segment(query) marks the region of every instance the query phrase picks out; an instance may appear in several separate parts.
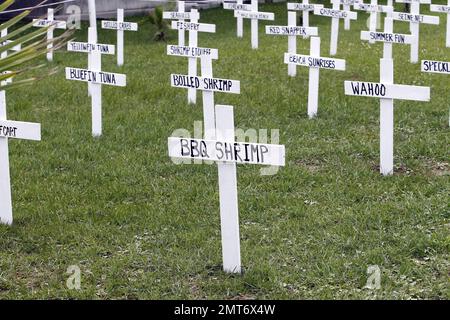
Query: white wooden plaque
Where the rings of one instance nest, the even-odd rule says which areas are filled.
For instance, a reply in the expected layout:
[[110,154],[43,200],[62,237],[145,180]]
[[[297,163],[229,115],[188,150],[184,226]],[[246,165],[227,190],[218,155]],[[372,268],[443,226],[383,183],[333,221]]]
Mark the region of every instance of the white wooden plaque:
[[66,67],[66,80],[72,80],[86,82],[105,85],[125,87],[126,85],[126,75],[122,74],[112,73],[99,71],[90,71],[90,70]]
[[285,166],[285,147],[281,145],[261,144],[241,142],[232,142],[185,138],[171,137],[168,140],[169,156],[175,158],[185,158],[209,161],[238,163],[241,164],[251,164],[277,166]]

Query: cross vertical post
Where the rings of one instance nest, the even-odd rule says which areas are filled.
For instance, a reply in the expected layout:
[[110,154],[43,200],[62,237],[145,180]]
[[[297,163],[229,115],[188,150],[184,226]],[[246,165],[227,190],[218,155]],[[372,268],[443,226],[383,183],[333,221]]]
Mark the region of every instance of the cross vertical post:
[[[218,176],[219,188],[220,210],[222,248],[223,264],[224,271],[230,273],[241,273],[240,236],[237,185],[236,163],[218,162]],[[229,106],[217,105],[215,109],[216,119],[216,139],[219,141],[235,142],[234,120],[233,107]]]
[[[8,139],[0,137],[0,223],[11,225],[13,221],[12,208],[12,200],[10,182],[9,156]],[[6,95],[4,90],[0,90],[0,121],[7,121],[6,106]]]
[[[188,75],[191,76],[196,76],[197,74],[197,58],[193,57],[192,58],[188,58]],[[194,29],[190,29],[192,30],[189,30],[189,46],[192,47],[197,47],[198,45],[198,31]],[[189,88],[191,89],[188,89],[188,103],[195,104],[197,99],[197,90],[193,88]],[[190,22],[194,23],[198,23],[198,10],[196,9],[192,9],[191,12],[192,16]]]
[[[122,29],[118,29],[117,32],[117,63],[119,67],[124,65],[124,30]],[[117,20],[118,24],[123,23],[124,21],[124,9],[117,9]]]

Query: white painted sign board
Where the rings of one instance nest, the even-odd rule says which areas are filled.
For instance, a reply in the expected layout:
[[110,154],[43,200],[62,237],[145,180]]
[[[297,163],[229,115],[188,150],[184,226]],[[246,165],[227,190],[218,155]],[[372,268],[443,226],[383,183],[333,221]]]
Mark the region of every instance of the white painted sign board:
[[[163,12],[163,19],[169,19],[178,20],[182,23],[185,19],[188,20],[191,18],[196,18],[191,13],[189,13],[185,12],[185,1],[177,1],[177,7],[178,11],[176,12]],[[181,46],[185,46],[185,33],[184,29],[178,29],[178,45]],[[188,16],[190,18],[185,18]],[[198,20],[200,18],[198,17],[197,17]],[[188,14],[187,16],[184,14]]]
[[115,47],[114,45],[104,44],[88,43],[84,42],[79,42],[71,41],[67,43],[67,50],[70,52],[88,53],[92,53],[97,52],[101,54],[114,55],[115,53]]
[[86,82],[90,82],[96,84],[115,86],[124,87],[126,86],[126,75],[122,74],[112,73],[100,71],[94,71],[90,70],[67,67],[66,70],[66,80],[72,80]]

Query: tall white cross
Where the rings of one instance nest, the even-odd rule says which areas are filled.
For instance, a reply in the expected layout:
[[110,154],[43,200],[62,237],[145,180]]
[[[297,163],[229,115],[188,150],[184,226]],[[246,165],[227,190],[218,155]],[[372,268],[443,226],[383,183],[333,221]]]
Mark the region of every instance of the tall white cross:
[[[68,50],[78,52],[84,52],[91,55],[91,64],[90,69],[82,69],[66,67],[66,79],[69,80],[87,82],[91,84],[91,88],[92,118],[92,133],[94,137],[98,137],[102,135],[102,85],[118,86],[122,87],[126,87],[126,75],[113,73],[103,72],[101,66],[101,54],[113,54],[114,51],[113,46],[94,43],[68,43]],[[94,38],[95,31],[93,28],[89,28],[90,39]]]
[[124,22],[124,9],[117,9],[117,21],[105,21],[107,20],[102,21],[102,28],[104,29],[117,30],[117,62],[118,66],[123,66],[124,62],[124,31],[138,31],[138,24],[130,22]]
[[[318,27],[310,27],[296,26],[296,12],[288,12],[288,26],[266,26],[266,34],[271,35],[281,35],[288,36],[288,53],[295,54],[297,51],[297,42],[296,37],[299,36],[305,37],[314,36],[318,35]],[[293,77],[296,76],[296,64],[288,64],[288,75]]]
[[333,4],[333,9],[325,8],[315,8],[314,13],[315,15],[324,16],[332,18],[331,34],[330,49],[330,55],[335,55],[337,52],[338,37],[339,29],[339,19],[345,19],[347,18],[353,20],[357,20],[357,13],[350,11],[340,10],[340,4],[338,0],[332,0]]
[[302,55],[287,53],[285,53],[284,63],[289,64],[293,64],[306,67],[309,67],[309,80],[308,103],[308,115],[310,119],[316,116],[318,111],[319,81],[319,69],[339,70],[344,71],[346,66],[345,60],[321,57],[320,54],[320,37],[311,37],[310,51],[310,55]]
[[315,10],[317,8],[323,8],[323,5],[317,4],[311,4],[310,5],[309,0],[303,0],[302,3],[287,3],[287,9],[293,11],[301,11],[302,13],[302,26],[305,27],[309,27],[309,16],[310,12]]
[[34,123],[11,121],[7,120],[6,101],[6,95],[4,90],[0,90],[0,223],[10,225],[13,223],[13,218],[12,203],[9,164],[9,160],[8,139],[21,139],[39,141],[41,140],[41,131],[40,124]]
[[394,120],[394,99],[417,101],[429,101],[430,97],[430,88],[428,87],[401,85],[394,84],[393,59],[389,58],[384,58],[380,60],[380,83],[349,81],[345,81],[345,95],[372,97],[380,99],[380,173],[384,175],[392,175],[394,170],[393,161],[393,142]]
[[[450,75],[450,62],[443,61],[423,60],[422,59],[421,66],[421,71],[427,73],[434,73]],[[450,125],[450,112],[449,114],[449,127]]]
[[[193,139],[185,140],[179,140],[179,138],[169,138],[169,156],[175,158],[191,158],[197,160],[203,158],[195,156],[194,149],[199,150],[210,141],[214,141],[218,138],[217,134],[216,127],[227,128],[234,127],[233,123],[230,123],[230,112],[228,107],[215,107],[214,96],[214,92],[219,92],[240,94],[240,82],[235,80],[213,78],[212,61],[212,57],[204,55],[200,57],[202,77],[176,74],[171,74],[171,83],[172,87],[184,88],[192,88],[196,90],[201,90],[203,95],[203,119],[204,124],[205,140],[197,140]],[[234,273],[241,273],[241,268],[239,226],[237,199],[237,184],[235,163],[221,163],[219,166],[219,189],[221,208],[221,219],[223,263],[224,271]],[[221,138],[226,138],[225,141],[234,141],[234,135],[231,139],[228,132],[223,132]],[[186,146],[185,143],[188,143],[191,152],[186,153],[186,148],[182,149],[181,146]],[[205,155],[203,148],[199,155]],[[218,160],[214,157],[206,160]],[[205,153],[212,156],[211,152]]]
[[[172,21],[171,29],[181,30],[185,30],[189,31],[189,47],[197,47],[198,43],[198,32],[216,33],[216,26],[213,24],[208,24],[198,23],[199,14],[197,10],[193,9],[191,12],[191,22]],[[188,62],[188,76],[196,76],[197,72],[197,58],[191,57]],[[188,88],[188,103],[196,104],[196,97],[196,90],[192,88]]]
[[239,221],[236,164],[251,164],[273,166],[285,166],[285,147],[281,145],[262,144],[241,142],[235,142],[233,107],[218,105],[215,108],[215,119],[216,125],[213,139],[198,139],[171,137],[168,140],[169,157],[174,158],[191,159],[218,162],[219,188],[223,266],[224,271],[230,273],[241,273],[240,239],[239,232]]
[[[379,13],[385,13],[389,14],[393,12],[393,7],[391,6],[378,5],[378,0],[371,0],[371,4],[357,3],[354,4],[354,8],[357,10],[365,11],[370,13],[369,24],[369,31],[372,32],[376,32],[377,28],[377,21]],[[375,41],[373,39],[369,39],[369,43],[374,43]]]
[[33,26],[36,27],[50,27],[47,32],[47,42],[48,40],[47,49],[49,50],[47,53],[47,60],[51,62],[52,60],[53,62],[53,43],[52,41],[54,37],[54,30],[57,29],[67,29],[67,23],[64,21],[60,21],[54,20],[54,9],[50,8],[49,7],[47,14],[47,19],[33,19]]
[[439,5],[431,4],[430,7],[430,11],[434,12],[447,13],[447,22],[446,41],[446,47],[450,47],[450,0],[448,0],[447,6],[443,5]]
[[251,0],[251,11],[247,11],[235,10],[233,15],[237,18],[241,17],[242,18],[251,19],[251,41],[253,49],[257,49],[259,45],[258,44],[258,20],[274,20],[275,18],[274,13],[262,12],[258,12],[258,0]]
[[426,3],[431,0],[397,0],[397,2],[405,2],[411,4],[411,13],[392,12],[393,19],[399,21],[410,22],[410,27],[411,33],[414,37],[414,41],[411,47],[410,63],[417,63],[419,58],[419,27],[421,23],[439,25],[439,17],[420,14],[420,3]]
[[[250,11],[252,10],[251,5],[245,4],[243,4],[243,0],[238,0],[235,2],[224,2],[223,4],[223,8],[227,10],[232,10],[237,11],[235,10],[246,11]],[[243,36],[243,19],[242,17],[238,17],[236,18],[237,22],[237,37],[242,38]]]

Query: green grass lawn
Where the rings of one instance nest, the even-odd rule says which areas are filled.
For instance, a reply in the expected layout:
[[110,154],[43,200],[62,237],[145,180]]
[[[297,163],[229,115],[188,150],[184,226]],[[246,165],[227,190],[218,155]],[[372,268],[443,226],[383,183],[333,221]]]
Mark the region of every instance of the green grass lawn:
[[[217,24],[217,34],[199,34],[199,46],[219,49],[219,60],[214,62],[214,76],[241,81],[241,95],[216,94],[216,103],[234,105],[236,127],[243,129],[280,129],[280,143],[286,146],[287,165],[274,176],[261,176],[259,166],[238,166],[238,182],[242,261],[246,272],[241,277],[221,272],[221,252],[217,168],[210,165],[174,165],[167,155],[167,138],[179,127],[193,132],[194,122],[202,120],[201,92],[196,106],[187,105],[187,91],[170,87],[170,73],[187,74],[187,59],[166,56],[166,44],[151,41],[155,29],[147,23],[140,24],[140,32],[127,32],[125,36],[125,67],[117,68],[114,56],[103,56],[103,70],[128,74],[127,88],[103,87],[104,136],[98,140],[91,137],[90,101],[85,83],[65,80],[64,66],[87,68],[87,55],[58,51],[52,66],[59,66],[58,74],[28,87],[7,91],[8,119],[42,123],[42,142],[10,140],[10,160],[15,221],[12,227],[0,226],[0,298],[185,299],[308,299],[317,298],[370,299],[449,298],[449,203],[450,193],[449,136],[450,76],[420,73],[420,64],[409,64],[409,46],[394,45],[395,83],[432,86],[431,103],[395,101],[395,176],[383,178],[379,173],[379,99],[344,96],[344,80],[379,81],[379,66],[383,45],[362,42],[358,31],[366,29],[367,14],[360,12],[358,21],[351,24],[351,31],[344,31],[341,20],[337,57],[347,60],[347,71],[320,70],[319,116],[314,120],[307,119],[308,68],[299,67],[296,79],[288,77],[282,54],[287,51],[287,38],[264,35],[265,24],[285,25],[287,18],[286,4],[261,5],[260,11],[275,12],[276,21],[260,24],[260,50],[251,50],[250,23],[246,20],[243,40],[236,38],[236,23],[232,12],[216,9],[201,12],[201,22]],[[450,61],[450,51],[445,46],[445,16],[441,15],[441,26],[421,25],[420,59]],[[310,25],[319,27],[323,56],[329,56],[330,18],[310,16]],[[364,289],[368,276],[366,272],[369,265],[378,265],[382,274],[380,290]],[[80,290],[68,290],[66,269],[72,265],[79,266],[82,274]],[[100,30],[99,43],[115,43],[115,31]],[[309,54],[309,41],[298,38],[298,53]],[[408,33],[408,23],[395,22],[395,32]],[[177,32],[171,31],[168,43],[177,44]],[[85,42],[87,31],[77,33],[77,40]]]

